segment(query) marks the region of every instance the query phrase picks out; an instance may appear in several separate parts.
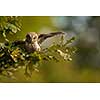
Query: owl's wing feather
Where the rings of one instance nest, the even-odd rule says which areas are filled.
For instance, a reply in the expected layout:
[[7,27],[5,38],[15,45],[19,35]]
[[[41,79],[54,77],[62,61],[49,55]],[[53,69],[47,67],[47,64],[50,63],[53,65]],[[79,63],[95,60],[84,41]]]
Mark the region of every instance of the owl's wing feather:
[[25,44],[25,41],[19,40],[12,42],[13,47],[14,46],[23,45]]
[[48,38],[55,36],[55,35],[64,34],[64,32],[55,32],[51,33],[45,34],[40,34],[38,38],[39,38],[38,41],[39,45],[40,44],[46,40]]

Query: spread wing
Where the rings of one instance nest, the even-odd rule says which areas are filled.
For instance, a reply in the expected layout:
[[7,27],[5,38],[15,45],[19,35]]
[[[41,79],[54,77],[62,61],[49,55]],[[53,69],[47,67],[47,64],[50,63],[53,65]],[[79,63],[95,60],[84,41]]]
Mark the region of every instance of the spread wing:
[[19,40],[12,42],[12,47],[16,47],[16,46],[22,49],[23,50],[25,50],[25,41]]
[[54,32],[52,33],[44,34],[40,34],[38,38],[39,38],[38,41],[39,45],[40,44],[48,38],[55,36],[55,35],[64,34],[64,32]]
[[25,41],[19,40],[12,42],[12,47],[18,46],[19,47],[22,49],[26,48],[25,47]]
[[12,42],[12,45],[15,46],[20,45],[24,45],[25,43],[25,41],[19,40]]

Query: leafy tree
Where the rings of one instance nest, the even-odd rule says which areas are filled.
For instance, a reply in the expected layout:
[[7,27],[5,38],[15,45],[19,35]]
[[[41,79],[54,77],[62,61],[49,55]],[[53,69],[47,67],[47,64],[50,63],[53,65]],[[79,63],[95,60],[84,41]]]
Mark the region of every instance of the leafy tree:
[[40,64],[44,61],[52,61],[52,60],[56,62],[63,60],[67,61],[71,61],[72,59],[72,55],[75,53],[76,49],[75,47],[70,45],[75,39],[75,37],[73,37],[67,40],[65,40],[63,35],[62,35],[59,43],[58,44],[54,43],[49,47],[41,50],[41,52],[37,52],[31,53],[26,52],[26,51],[18,46],[14,46],[7,38],[7,34],[14,34],[21,30],[21,20],[20,22],[21,17],[15,17],[10,16],[6,17],[0,17],[0,32],[5,39],[5,43],[0,43],[0,74],[3,75],[13,77],[13,73],[17,70],[21,68],[24,68],[25,70],[25,75],[27,76],[31,76],[32,72],[35,71],[39,71],[38,68]]
[[21,17],[15,16],[0,16],[0,33],[2,36],[3,38],[4,36],[5,41],[9,41],[7,38],[8,33],[9,34],[13,34],[12,35],[18,32],[19,31],[21,31]]

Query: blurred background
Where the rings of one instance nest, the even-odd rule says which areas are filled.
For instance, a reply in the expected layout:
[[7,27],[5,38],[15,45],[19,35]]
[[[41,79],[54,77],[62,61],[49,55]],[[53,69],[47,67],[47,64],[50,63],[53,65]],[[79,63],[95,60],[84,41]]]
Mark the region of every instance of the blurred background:
[[[43,82],[57,83],[64,82],[100,82],[100,17],[92,16],[25,16],[23,17],[22,18],[22,30],[16,34],[12,36],[8,36],[9,40],[13,41],[16,40],[20,39],[24,39],[27,32],[36,31],[34,32],[41,33],[47,33],[55,31],[63,31],[67,33],[66,36],[67,38],[74,36],[76,37],[76,42],[75,40],[74,44],[77,48],[78,49],[75,55],[73,55],[73,60],[69,62],[67,61],[59,62],[57,63],[53,62],[49,62],[47,63],[43,62],[39,67],[40,72],[36,72],[34,71],[31,78],[26,78],[24,74],[24,70],[19,70],[15,73],[16,79],[7,78],[7,77],[0,76],[0,82]],[[57,41],[57,38],[51,38],[53,39],[49,39],[43,44],[47,44],[51,42],[49,41]],[[2,42],[5,40],[2,38],[0,38],[0,41]]]

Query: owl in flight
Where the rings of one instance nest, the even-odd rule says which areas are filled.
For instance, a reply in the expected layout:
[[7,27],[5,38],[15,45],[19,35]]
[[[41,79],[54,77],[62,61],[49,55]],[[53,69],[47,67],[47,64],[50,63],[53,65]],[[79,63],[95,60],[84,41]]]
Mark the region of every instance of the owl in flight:
[[64,34],[64,32],[56,32],[45,34],[39,34],[39,35],[35,32],[30,32],[26,34],[26,39],[23,41],[14,41],[13,44],[15,46],[19,45],[18,46],[24,45],[23,46],[23,48],[29,53],[31,53],[35,51],[41,51],[40,44],[46,40],[48,38],[55,36],[55,35]]

